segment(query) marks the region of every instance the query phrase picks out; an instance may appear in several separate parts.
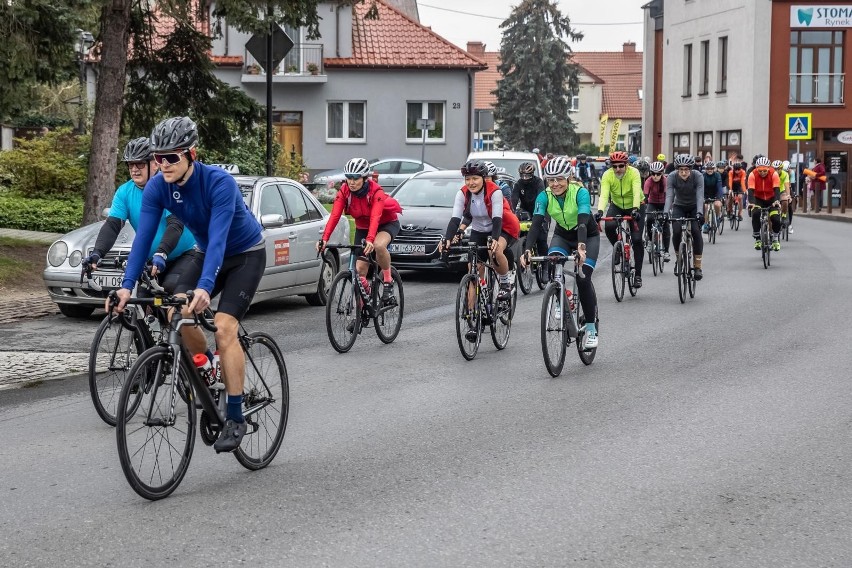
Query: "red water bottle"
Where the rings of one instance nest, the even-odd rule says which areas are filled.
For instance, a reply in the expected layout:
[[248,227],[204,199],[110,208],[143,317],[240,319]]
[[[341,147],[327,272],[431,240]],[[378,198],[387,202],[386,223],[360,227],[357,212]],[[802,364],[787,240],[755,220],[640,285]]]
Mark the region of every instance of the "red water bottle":
[[360,283],[365,293],[369,295],[370,291],[370,285],[368,281],[365,276],[361,276],[359,275],[359,276]]
[[212,385],[215,381],[213,374],[213,368],[206,354],[197,354],[193,356],[193,362],[204,380],[208,385]]
[[573,311],[575,306],[574,305],[574,299],[572,291],[570,289],[566,288],[565,290],[567,301],[568,306],[570,311]]
[[625,258],[629,263],[630,259],[630,244],[625,242],[624,247],[625,254]]

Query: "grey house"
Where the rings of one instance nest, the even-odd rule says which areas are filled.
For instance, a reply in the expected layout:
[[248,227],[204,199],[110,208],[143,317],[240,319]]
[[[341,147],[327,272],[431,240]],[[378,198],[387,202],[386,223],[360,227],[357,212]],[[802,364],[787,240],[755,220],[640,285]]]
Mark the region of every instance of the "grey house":
[[[435,119],[435,129],[428,132],[424,160],[440,167],[456,168],[463,162],[472,144],[474,73],[487,67],[484,62],[452,44],[417,22],[416,1],[397,2],[399,8],[390,5],[390,0],[377,0],[378,19],[365,19],[371,2],[340,8],[331,3],[320,3],[319,8],[321,39],[306,41],[304,30],[286,29],[296,45],[273,74],[273,119],[277,138],[285,150],[300,152],[311,171],[339,168],[352,156],[361,156],[369,159],[390,156],[420,158],[422,147],[422,131],[416,127],[419,118]],[[213,41],[212,59],[217,65],[216,75],[228,84],[240,88],[262,104],[266,102],[266,77],[245,47],[248,37],[223,23],[223,36]]]

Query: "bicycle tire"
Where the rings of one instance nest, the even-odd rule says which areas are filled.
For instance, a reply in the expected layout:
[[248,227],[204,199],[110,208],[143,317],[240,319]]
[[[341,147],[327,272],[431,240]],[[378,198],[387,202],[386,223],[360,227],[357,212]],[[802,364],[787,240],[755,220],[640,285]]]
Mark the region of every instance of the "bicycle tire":
[[760,234],[761,246],[762,260],[764,268],[768,270],[769,264],[770,245],[769,243],[768,230],[765,224],[762,224]]
[[531,264],[528,264],[525,269],[521,267],[520,260],[517,261],[516,275],[517,285],[520,289],[523,295],[527,295],[531,293],[534,279],[535,279],[534,271]]
[[[197,410],[192,396],[186,395],[186,390],[190,388],[188,374],[196,371],[188,367],[186,357],[182,357],[180,367],[176,374],[178,384],[173,386],[171,380],[171,369],[173,359],[170,349],[164,346],[155,346],[145,351],[134,364],[122,389],[117,415],[116,433],[119,458],[125,477],[135,492],[146,499],[157,500],[168,496],[178,487],[185,475],[191,459],[195,441]],[[126,411],[130,398],[134,395],[132,385],[138,381],[143,397],[137,410],[131,413]],[[176,417],[174,424],[149,426],[150,419],[169,418],[172,406],[181,415]],[[144,448],[152,444],[150,451],[133,450],[131,440],[144,439]],[[162,477],[169,467],[173,471],[166,480]],[[183,444],[172,439],[179,435],[183,435]],[[155,476],[159,477],[160,485],[153,485]],[[160,459],[163,452],[168,452],[167,458]],[[150,468],[146,465],[152,461]]]
[[[382,306],[374,317],[375,328],[377,335],[382,342],[386,344],[392,343],[396,338],[400,331],[404,315],[404,294],[403,285],[401,277],[396,269],[392,267],[391,271],[394,288],[394,296],[396,300],[396,307],[390,307]],[[374,283],[374,297],[377,306],[381,303],[381,295],[379,291],[381,288],[377,279]]]
[[122,314],[106,315],[97,330],[90,347],[87,373],[90,396],[98,416],[109,426],[116,426],[116,410],[122,387],[133,364],[142,352],[152,346],[137,323],[136,328],[133,332],[123,326],[118,318],[129,317],[135,320],[135,310],[131,307]]
[[536,268],[535,273],[536,282],[539,290],[543,290],[549,282],[548,276],[546,272],[547,271],[547,267],[545,263],[539,263]]
[[[338,273],[332,282],[329,292],[328,300],[326,304],[326,328],[328,336],[333,348],[340,353],[346,353],[352,348],[360,332],[361,324],[361,309],[356,305],[361,295],[356,292],[351,271],[345,270]],[[346,329],[354,322],[353,330]]]
[[690,299],[695,297],[697,282],[694,277],[694,272],[693,268],[694,264],[694,250],[692,246],[687,246],[687,286]]
[[[459,285],[456,301],[456,330],[458,345],[461,352],[464,358],[469,361],[475,358],[481,340],[482,328],[481,313],[479,309],[479,301],[477,297],[474,297],[472,312],[468,305],[468,286],[477,286],[477,276],[470,274],[466,274],[462,279]],[[476,341],[471,342],[466,339],[465,335],[468,330],[468,322],[471,322],[477,333]]]
[[738,231],[740,225],[740,221],[741,209],[738,205],[735,209],[735,215],[733,220],[732,225],[735,231]]
[[617,241],[614,245],[611,260],[611,264],[612,282],[614,294],[617,301],[621,302],[624,296],[625,279],[623,272],[624,258],[622,241]]
[[489,326],[493,343],[498,350],[506,349],[510,336],[512,319],[514,311],[514,302],[517,293],[515,289],[514,293],[515,298],[511,294],[508,303],[499,301],[495,298],[492,302],[494,313]]
[[687,289],[687,278],[685,265],[686,261],[686,245],[683,241],[678,248],[678,257],[676,263],[676,273],[677,277],[679,298],[681,303],[685,303],[686,296],[688,292]]
[[718,234],[721,236],[723,234],[725,225],[724,218],[723,218],[719,220],[718,227]]
[[568,340],[568,328],[564,319],[570,316],[564,305],[564,298],[561,297],[559,285],[555,282],[550,282],[546,288],[542,299],[541,322],[541,339],[542,353],[546,369],[551,376],[556,377],[560,375],[564,366]]
[[250,426],[240,445],[234,454],[238,462],[249,470],[258,470],[267,466],[277,454],[284,439],[289,413],[289,385],[286,363],[279,347],[270,335],[260,332],[249,333],[241,342],[246,356],[246,368],[243,395],[244,414]]
[[[575,306],[574,311],[574,315],[577,321],[578,333],[576,344],[579,357],[582,362],[587,366],[591,365],[596,355],[597,347],[587,351],[583,346],[584,342],[586,319],[582,309],[582,305],[577,294],[577,287],[575,281],[574,288]],[[600,326],[599,321],[596,317],[596,330],[600,334]]]

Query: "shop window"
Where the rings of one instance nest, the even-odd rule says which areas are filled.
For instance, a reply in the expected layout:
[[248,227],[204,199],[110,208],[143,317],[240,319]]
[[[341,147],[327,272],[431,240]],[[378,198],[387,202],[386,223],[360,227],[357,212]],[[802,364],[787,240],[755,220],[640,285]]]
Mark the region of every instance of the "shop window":
[[789,105],[839,105],[844,103],[843,93],[845,80],[843,58],[845,32],[825,30],[827,31],[791,31]]

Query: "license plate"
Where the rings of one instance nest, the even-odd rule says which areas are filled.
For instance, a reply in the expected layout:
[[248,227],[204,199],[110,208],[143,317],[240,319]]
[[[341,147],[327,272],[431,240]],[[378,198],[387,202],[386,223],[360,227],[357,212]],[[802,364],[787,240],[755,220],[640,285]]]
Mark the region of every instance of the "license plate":
[[399,253],[416,254],[426,254],[426,244],[417,244],[391,243],[389,247],[389,252]]
[[105,289],[120,289],[123,278],[123,273],[107,274],[101,274],[93,273],[92,279],[95,284]]

